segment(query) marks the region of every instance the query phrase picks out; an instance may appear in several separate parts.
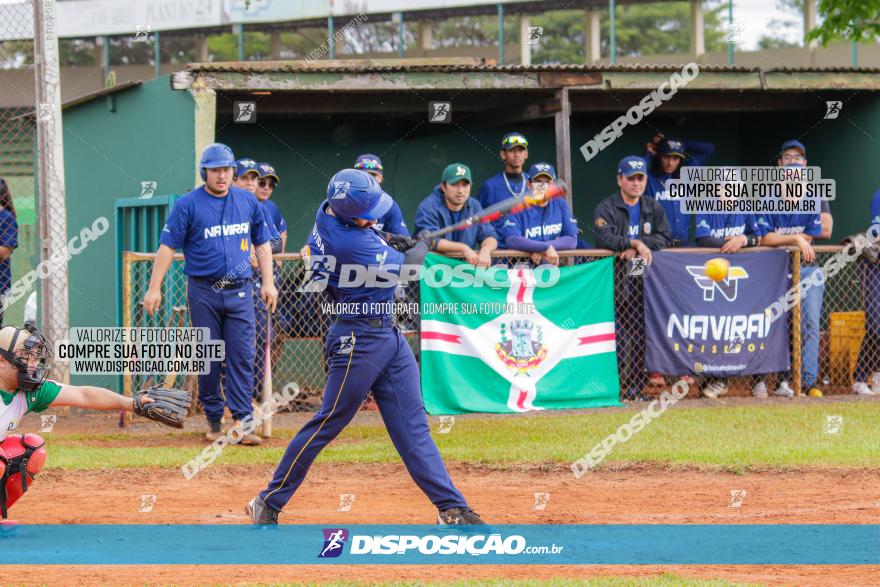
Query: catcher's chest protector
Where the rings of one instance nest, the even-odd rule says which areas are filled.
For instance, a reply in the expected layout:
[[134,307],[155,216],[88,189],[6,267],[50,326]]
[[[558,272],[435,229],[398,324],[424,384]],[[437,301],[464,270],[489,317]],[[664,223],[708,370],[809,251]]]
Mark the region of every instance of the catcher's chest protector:
[[25,493],[37,474],[44,466],[47,455],[44,446],[45,442],[43,438],[36,434],[11,435],[0,443],[0,509],[3,519],[7,517],[9,508]]

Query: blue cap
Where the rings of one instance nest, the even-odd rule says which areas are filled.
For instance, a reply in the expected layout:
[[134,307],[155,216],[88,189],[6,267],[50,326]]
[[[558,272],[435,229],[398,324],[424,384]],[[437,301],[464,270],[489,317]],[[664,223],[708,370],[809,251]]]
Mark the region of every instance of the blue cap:
[[679,156],[683,158],[686,156],[685,150],[682,141],[676,139],[664,138],[660,144],[659,149],[659,155],[663,156],[666,155],[672,155]]
[[276,183],[280,183],[280,179],[277,173],[272,165],[267,162],[263,162],[258,165],[259,178],[262,179],[266,177],[272,177],[275,179]]
[[236,177],[242,177],[247,174],[252,172],[259,175],[259,171],[257,168],[257,163],[252,159],[248,158],[244,158],[236,161]]
[[509,150],[518,146],[528,149],[528,141],[520,132],[512,132],[503,136],[501,143],[501,150]]
[[634,156],[628,156],[621,160],[618,165],[618,175],[622,175],[626,177],[630,177],[633,175],[640,174],[647,175],[647,166],[646,162],[642,157]]
[[354,165],[354,169],[381,174],[383,173],[383,168],[381,160],[378,156],[371,154],[365,154],[358,156]]
[[545,162],[541,162],[533,165],[529,168],[528,173],[531,180],[534,180],[537,175],[545,175],[550,177],[551,181],[556,181],[556,173],[553,165]]
[[806,149],[804,145],[800,141],[796,140],[788,140],[781,145],[779,152],[780,156],[785,151],[789,149],[795,149],[800,150],[803,156],[806,157]]

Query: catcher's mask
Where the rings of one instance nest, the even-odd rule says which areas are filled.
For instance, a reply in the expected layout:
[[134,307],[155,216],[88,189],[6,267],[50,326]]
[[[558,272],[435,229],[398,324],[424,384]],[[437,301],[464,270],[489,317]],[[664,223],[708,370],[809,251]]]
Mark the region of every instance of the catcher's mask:
[[8,326],[0,329],[0,355],[18,369],[17,385],[20,390],[33,391],[39,388],[46,378],[49,372],[49,362],[52,356],[52,352],[47,340],[35,327],[29,325],[24,329]]

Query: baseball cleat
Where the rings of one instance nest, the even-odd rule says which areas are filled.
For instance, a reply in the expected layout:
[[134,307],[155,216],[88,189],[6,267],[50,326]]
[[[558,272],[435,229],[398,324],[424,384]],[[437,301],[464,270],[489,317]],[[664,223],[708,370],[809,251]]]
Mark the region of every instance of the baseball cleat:
[[277,525],[279,511],[268,506],[258,495],[247,505],[245,511],[253,525]]
[[852,393],[859,395],[865,395],[869,396],[876,395],[872,389],[868,387],[867,383],[863,382],[855,382],[852,387]]
[[722,383],[717,382],[713,382],[704,386],[701,390],[701,395],[708,398],[713,399],[718,399],[719,396],[726,394],[727,390],[727,385]]
[[450,508],[450,509],[438,511],[438,523],[446,525],[484,525],[486,524],[477,513],[469,508]]
[[781,381],[776,389],[771,392],[773,396],[779,397],[783,397],[790,398],[794,396],[794,391],[790,387],[787,381]]
[[752,396],[758,398],[767,398],[768,396],[766,383],[764,381],[760,381],[754,385],[752,389]]

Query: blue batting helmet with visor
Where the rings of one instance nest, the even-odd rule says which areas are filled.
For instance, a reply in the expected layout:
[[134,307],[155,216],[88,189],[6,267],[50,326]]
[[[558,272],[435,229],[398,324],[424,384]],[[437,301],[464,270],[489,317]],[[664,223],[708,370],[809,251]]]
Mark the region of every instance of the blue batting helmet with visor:
[[376,220],[385,215],[393,204],[392,198],[382,190],[375,178],[363,171],[354,169],[344,169],[333,176],[327,187],[327,197],[330,207],[336,216],[345,221],[349,221],[353,219]]
[[224,144],[220,143],[214,143],[207,146],[203,151],[200,158],[199,166],[201,178],[205,181],[207,176],[206,169],[211,168],[220,168],[227,167],[236,168],[236,161],[232,150]]

